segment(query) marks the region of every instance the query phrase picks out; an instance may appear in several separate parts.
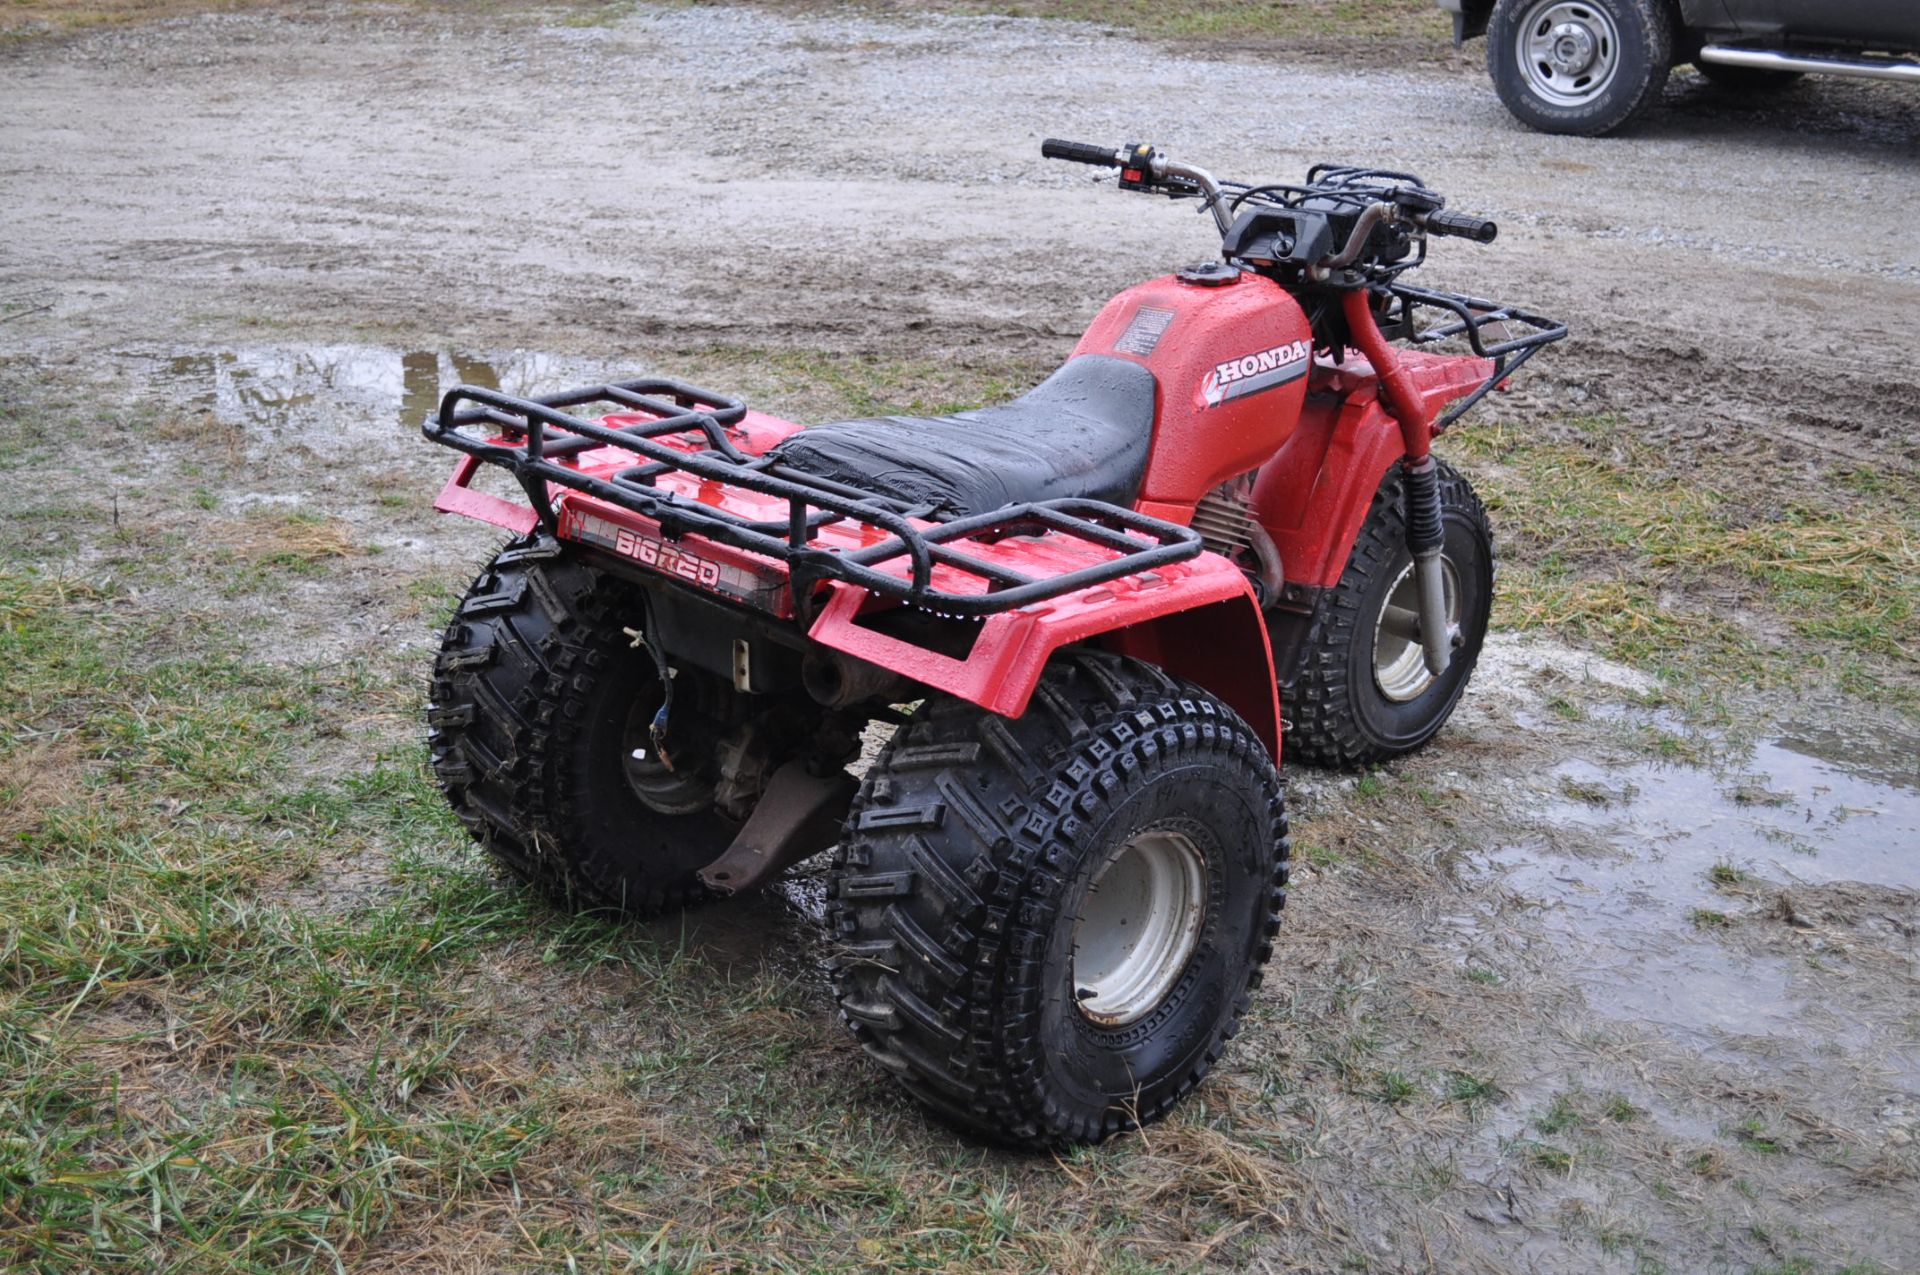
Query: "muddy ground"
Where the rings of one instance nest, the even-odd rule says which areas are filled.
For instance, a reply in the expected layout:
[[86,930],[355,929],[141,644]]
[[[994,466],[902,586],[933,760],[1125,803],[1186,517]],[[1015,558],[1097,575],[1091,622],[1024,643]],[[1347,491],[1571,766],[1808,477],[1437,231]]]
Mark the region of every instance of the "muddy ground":
[[[1447,247],[1427,281],[1522,300],[1574,326],[1495,413],[1551,433],[1569,416],[1615,415],[1660,440],[1675,471],[1759,468],[1784,492],[1872,469],[1904,492],[1919,465],[1920,99],[1877,87],[1819,83],[1775,102],[1732,101],[1678,75],[1664,110],[1635,138],[1596,143],[1522,133],[1471,69],[1181,51],[1119,31],[1022,19],[642,6],[592,26],[369,9],[190,18],[0,52],[0,377],[25,410],[0,479],[18,563],[68,577],[117,579],[131,608],[244,639],[271,663],[364,663],[401,687],[424,666],[445,601],[496,538],[424,511],[445,464],[412,430],[441,387],[468,378],[528,389],[619,372],[680,371],[794,416],[987,399],[1043,372],[1111,291],[1211,250],[1192,209],[1118,194],[1036,154],[1040,137],[1152,138],[1227,175],[1286,177],[1325,157],[1409,168],[1503,228],[1496,248]],[[1161,1155],[1217,1133],[1208,1162],[1155,1197],[1193,1233],[1056,1258],[1061,1264],[1386,1270],[1897,1271],[1920,1265],[1920,735],[1911,719],[1821,685],[1679,708],[1658,679],[1554,635],[1497,635],[1455,725],[1425,754],[1367,777],[1290,774],[1301,865],[1281,947],[1252,1024]],[[822,951],[806,869],[785,893],[690,918],[712,996],[743,971],[808,971]],[[544,985],[526,1035],[647,992],[604,972]],[[322,780],[411,735],[405,704],[307,750],[310,777]],[[1080,1169],[967,1150],[1044,1210],[1073,1215]],[[952,1144],[878,1083],[857,1090],[916,1157],[946,1157]],[[316,906],[345,907],[381,886],[381,864],[356,858],[302,885]],[[857,1069],[822,991],[806,994],[802,1054]],[[858,1264],[860,1250],[771,1237],[743,1263]],[[453,1258],[372,1237],[366,1256],[426,1268]],[[641,1046],[613,1023],[562,1068]],[[519,1263],[508,1210],[477,1221]],[[1222,1212],[1221,1161],[1234,1190],[1274,1198]],[[838,1226],[883,1226],[853,1202]]]

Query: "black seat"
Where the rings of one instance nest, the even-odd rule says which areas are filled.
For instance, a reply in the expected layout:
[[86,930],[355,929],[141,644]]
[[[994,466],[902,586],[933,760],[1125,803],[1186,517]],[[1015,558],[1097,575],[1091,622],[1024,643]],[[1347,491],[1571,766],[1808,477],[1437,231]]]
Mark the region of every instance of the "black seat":
[[988,512],[1014,503],[1080,497],[1131,506],[1142,481],[1151,443],[1156,381],[1143,365],[1114,357],[1089,355],[1071,359],[1039,386],[1011,403],[940,417],[884,417],[809,426],[776,446],[771,453],[783,466],[952,517]]

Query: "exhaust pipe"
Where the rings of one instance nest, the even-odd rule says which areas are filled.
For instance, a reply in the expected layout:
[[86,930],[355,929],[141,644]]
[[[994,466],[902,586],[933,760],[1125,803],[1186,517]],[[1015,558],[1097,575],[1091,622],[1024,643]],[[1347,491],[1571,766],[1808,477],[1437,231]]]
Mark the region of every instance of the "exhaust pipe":
[[1768,71],[1830,74],[1843,76],[1920,83],[1920,62],[1791,54],[1768,50],[1740,48],[1710,44],[1701,49],[1697,60],[1706,63]]
[[802,684],[812,698],[825,707],[840,709],[902,692],[907,682],[898,674],[857,658],[815,648],[803,658],[801,669]]

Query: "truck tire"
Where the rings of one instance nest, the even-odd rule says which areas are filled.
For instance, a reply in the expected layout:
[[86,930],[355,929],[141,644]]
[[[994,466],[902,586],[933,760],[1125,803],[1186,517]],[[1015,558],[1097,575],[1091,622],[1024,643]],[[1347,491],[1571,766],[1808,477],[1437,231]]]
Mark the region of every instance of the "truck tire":
[[1049,666],[1024,717],[1012,721],[947,696],[927,699],[872,767],[853,805],[828,886],[835,993],[845,1019],[870,1054],[936,1114],[985,1140],[1041,1148],[1091,1143],[1158,1118],[1200,1082],[1235,1032],[1270,953],[1284,899],[1288,843],[1279,779],[1268,753],[1249,727],[1222,702],[1147,665],[1103,654],[1074,653]]
[[[660,699],[660,681],[650,656],[635,647],[627,630],[641,623],[637,588],[593,568],[552,538],[539,533],[512,542],[476,577],[446,630],[431,685],[428,713],[430,760],[438,783],[461,822],[506,871],[571,907],[639,914],[675,907],[706,893],[694,873],[726,850],[737,827],[712,808],[697,770],[684,767],[676,774],[632,756]],[[699,693],[699,672],[685,669],[675,680],[676,708]]]
[[1450,717],[1470,677],[1483,644],[1491,609],[1494,562],[1491,533],[1484,507],[1467,481],[1442,461],[1438,467],[1450,612],[1460,632],[1446,672],[1436,679],[1426,669],[1420,641],[1405,627],[1418,599],[1407,541],[1404,471],[1397,464],[1388,472],[1375,496],[1342,575],[1312,625],[1300,672],[1283,692],[1286,759],[1333,767],[1365,767],[1411,752],[1428,743]]
[[1486,37],[1489,71],[1500,100],[1526,125],[1542,132],[1591,137],[1615,133],[1637,120],[1658,101],[1672,65],[1674,32],[1662,0],[1500,0],[1492,13]]

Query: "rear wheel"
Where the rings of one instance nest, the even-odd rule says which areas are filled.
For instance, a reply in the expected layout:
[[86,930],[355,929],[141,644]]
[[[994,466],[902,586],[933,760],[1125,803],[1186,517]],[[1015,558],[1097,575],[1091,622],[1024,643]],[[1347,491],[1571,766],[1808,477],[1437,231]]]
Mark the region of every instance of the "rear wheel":
[[854,804],[830,885],[830,913],[838,945],[833,982],[844,1016],[872,1055],[935,1112],[981,1137],[1033,1147],[1094,1142],[1162,1115],[1205,1075],[1235,1031],[1268,956],[1283,900],[1288,843],[1277,774],[1259,739],[1225,704],[1144,664],[1082,652],[1050,665],[1025,716],[1009,721],[953,698],[928,699],[872,768]]
[[642,622],[637,588],[593,569],[548,536],[532,536],[511,544],[476,578],[447,629],[433,677],[429,712],[431,764],[449,803],[476,839],[511,873],[573,906],[643,913],[682,904],[705,893],[694,873],[725,851],[739,825],[716,809],[712,752],[730,689],[694,669],[675,677],[673,770],[660,763],[648,730],[664,696],[652,658],[629,636]]
[[1491,16],[1487,33],[1488,67],[1497,93],[1513,115],[1529,126],[1544,132],[1599,137],[1627,127],[1657,103],[1671,67],[1673,31],[1662,0],[1500,0]]
[[1483,506],[1466,480],[1444,463],[1437,464],[1443,527],[1443,573],[1450,630],[1456,634],[1447,671],[1437,678],[1425,667],[1412,555],[1407,546],[1405,480],[1400,466],[1389,471],[1374,499],[1341,578],[1313,625],[1300,672],[1283,696],[1288,729],[1284,755],[1315,764],[1346,767],[1372,764],[1411,752],[1429,742],[1451,715],[1477,662],[1490,616],[1494,564],[1490,529]]

